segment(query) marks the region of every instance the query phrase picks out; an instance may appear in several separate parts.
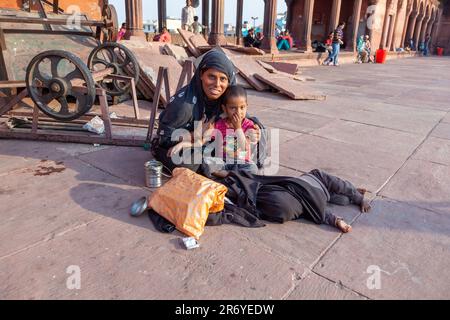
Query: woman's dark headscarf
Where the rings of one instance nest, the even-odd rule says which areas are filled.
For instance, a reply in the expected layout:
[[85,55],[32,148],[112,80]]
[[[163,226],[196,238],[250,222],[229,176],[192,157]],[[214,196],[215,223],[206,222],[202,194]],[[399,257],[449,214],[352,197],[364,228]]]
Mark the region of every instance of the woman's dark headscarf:
[[193,132],[195,121],[200,121],[205,114],[208,120],[218,116],[221,112],[222,97],[213,101],[209,101],[203,91],[201,79],[201,72],[213,68],[227,75],[229,84],[233,86],[236,82],[236,74],[235,67],[226,55],[219,49],[213,49],[206,53],[199,64],[193,77],[189,84],[181,89],[171,99],[165,110],[160,114],[158,133],[161,146],[169,147],[175,143],[170,141],[171,135],[174,130],[182,128]]

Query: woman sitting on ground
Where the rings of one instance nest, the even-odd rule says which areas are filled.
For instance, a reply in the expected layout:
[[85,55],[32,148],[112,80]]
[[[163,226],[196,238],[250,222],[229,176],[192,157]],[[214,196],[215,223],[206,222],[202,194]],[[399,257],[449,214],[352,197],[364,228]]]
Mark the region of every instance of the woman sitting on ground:
[[293,44],[293,40],[288,31],[286,30],[281,33],[277,40],[277,46],[278,50],[289,50],[292,48]]
[[171,43],[171,36],[166,27],[163,27],[162,32],[159,34],[154,36],[153,41],[156,42],[160,42]]
[[[193,143],[199,135],[201,139],[204,132],[209,129],[219,118],[222,112],[223,96],[228,87],[235,84],[236,72],[233,64],[221,50],[213,49],[204,55],[191,81],[171,98],[165,110],[160,114],[157,137],[152,143],[152,151],[156,159],[160,161],[171,170],[176,167],[185,167],[195,172],[202,172],[205,166],[203,154],[205,147],[197,144],[190,148],[185,148],[185,142]],[[252,141],[259,141],[261,136],[260,127],[256,124],[255,129],[249,130],[247,134]],[[253,116],[250,120],[258,122]]]

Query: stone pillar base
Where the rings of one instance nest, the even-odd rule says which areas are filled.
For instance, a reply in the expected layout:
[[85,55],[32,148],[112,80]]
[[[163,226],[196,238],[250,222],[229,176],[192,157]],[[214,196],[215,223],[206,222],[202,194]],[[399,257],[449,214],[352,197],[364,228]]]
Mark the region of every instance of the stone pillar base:
[[209,37],[208,42],[210,45],[219,45],[219,46],[228,44],[227,43],[227,41],[224,35],[225,34],[215,33],[210,33]]
[[261,45],[261,49],[262,49],[272,54],[278,54],[279,52],[276,45],[276,41],[275,38],[271,37],[272,38],[264,38]]

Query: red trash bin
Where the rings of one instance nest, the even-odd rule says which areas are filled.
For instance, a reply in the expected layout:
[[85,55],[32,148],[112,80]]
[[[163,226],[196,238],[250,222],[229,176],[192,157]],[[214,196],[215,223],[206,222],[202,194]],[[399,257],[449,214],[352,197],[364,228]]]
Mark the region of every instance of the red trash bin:
[[439,56],[443,56],[443,48],[441,47],[437,47],[437,55]]
[[385,63],[387,54],[387,50],[379,49],[376,52],[376,63]]

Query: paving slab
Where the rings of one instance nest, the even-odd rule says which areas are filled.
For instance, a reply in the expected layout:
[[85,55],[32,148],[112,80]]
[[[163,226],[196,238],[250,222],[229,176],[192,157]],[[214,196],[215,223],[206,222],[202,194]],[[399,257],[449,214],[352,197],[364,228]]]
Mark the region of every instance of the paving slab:
[[432,132],[430,136],[450,140],[450,123],[442,122],[441,124],[440,122]]
[[450,113],[447,113],[443,119],[442,118],[442,122],[446,123],[450,123]]
[[370,105],[371,102],[366,99],[359,98],[353,99],[338,96],[334,94],[330,94],[325,101],[303,101],[299,102],[295,101],[287,102],[281,102],[276,106],[281,109],[289,111],[294,111],[307,113],[339,119],[342,119],[351,116],[351,114],[359,110],[364,110],[366,106]]
[[278,105],[287,103],[288,101],[292,102],[292,100],[284,96],[280,95],[274,95],[273,93],[267,92],[259,92],[255,90],[247,90],[249,109],[250,109],[250,111],[254,104],[255,105],[270,107],[278,107]]
[[128,185],[121,180],[94,168],[76,159],[68,159],[63,161],[43,161],[10,174],[2,176],[2,184],[0,188],[0,206],[2,214],[2,222],[0,226],[0,256],[11,254],[39,242],[49,240],[57,234],[62,233],[105,216],[111,216],[120,212],[127,211],[131,203],[147,192],[142,189]]
[[412,157],[414,159],[423,160],[437,163],[450,166],[450,140],[445,139],[430,137],[424,142],[418,150]]
[[370,145],[364,146],[349,144],[309,135],[303,135],[297,139],[287,142],[280,147],[280,164],[292,168],[307,172],[315,168],[319,168],[344,179],[348,180],[357,186],[363,186],[372,192],[378,190],[387,180],[392,175],[398,170],[406,159],[400,156],[375,150]]
[[[126,181],[131,185],[141,186],[145,186],[145,176],[144,163],[154,158],[152,154],[140,147],[115,147],[82,155],[78,158],[93,166],[116,177],[118,177]],[[118,164],[118,159],[120,159],[120,164]]]
[[409,160],[406,164],[389,182],[382,190],[380,194],[389,198],[405,202],[424,208],[450,215],[450,166],[443,165],[427,161],[417,160]]
[[445,113],[437,110],[430,110],[394,105],[383,103],[375,103],[367,106],[362,110],[358,110],[343,117],[342,118],[347,120],[374,125],[387,128],[419,134],[428,134],[433,129],[437,122],[441,120]]
[[363,146],[371,146],[374,150],[378,150],[382,152],[390,153],[403,156],[409,156],[418,146],[423,141],[423,136],[375,126],[367,125],[349,121],[336,120],[312,132],[314,135],[323,137],[332,140]]
[[365,300],[365,297],[344,287],[342,284],[333,282],[318,275],[311,272],[305,278],[300,280],[295,288],[287,298],[289,300]]
[[[200,248],[189,251],[182,247],[180,234],[163,234],[155,231],[148,217],[131,218],[125,213],[128,220],[121,221],[109,218],[103,219],[56,238],[42,245],[0,260],[0,299],[202,299],[280,299],[292,287],[293,279],[297,279],[304,271],[303,266],[285,261],[244,237],[230,231],[239,227],[233,226],[207,227],[200,241]],[[70,274],[65,273],[69,266],[78,266],[81,274],[80,290],[69,290],[66,285]]]
[[305,113],[299,112],[286,112],[285,110],[277,109],[266,109],[257,113],[258,118],[265,126],[284,129],[287,130],[300,133],[306,133],[311,132],[316,129],[320,128],[332,121],[332,118],[321,116],[313,115]]
[[450,263],[450,255],[448,249],[450,245],[450,216],[435,213],[402,203],[379,199],[373,205],[373,211],[368,214],[361,215],[356,222],[352,231],[344,237],[332,247],[314,269],[315,272],[335,282],[341,282],[344,286],[373,299],[448,299],[450,284],[447,280],[450,276],[450,271],[447,267]]
[[444,90],[440,90],[419,88],[415,88],[408,91],[401,93],[395,97],[388,99],[387,102],[392,103],[398,103],[404,105],[412,106],[416,106],[422,108],[426,108],[446,111],[450,110],[450,106],[448,100],[448,93]]
[[14,170],[24,168],[38,164],[42,160],[52,160],[57,161],[69,157],[104,149],[110,148],[110,146],[103,146],[95,147],[94,145],[84,144],[66,143],[40,142],[24,140],[0,139],[0,176]]
[[[255,243],[263,246],[269,251],[283,259],[304,265],[306,270],[313,267],[328,247],[335,241],[341,237],[342,233],[337,228],[326,225],[317,225],[305,219],[302,218],[294,221],[289,221],[282,224],[267,222],[265,227],[252,229],[235,228],[231,231],[240,235]],[[359,209],[356,205],[342,206],[338,206],[330,204],[328,206],[335,215],[343,218],[350,224],[360,213]]]

